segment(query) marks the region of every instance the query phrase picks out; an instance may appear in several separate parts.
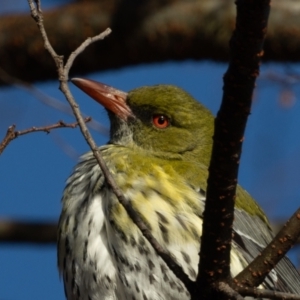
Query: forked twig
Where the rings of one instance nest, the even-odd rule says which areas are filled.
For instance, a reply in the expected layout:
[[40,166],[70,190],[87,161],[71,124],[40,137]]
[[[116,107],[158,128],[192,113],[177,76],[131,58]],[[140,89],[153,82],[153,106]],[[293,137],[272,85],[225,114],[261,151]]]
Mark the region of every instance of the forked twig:
[[[70,123],[66,123],[62,121],[58,121],[56,124],[40,127],[33,127],[23,130],[19,131],[15,131],[15,125],[10,126],[8,129],[4,138],[0,144],[0,156],[4,150],[12,140],[17,138],[18,137],[29,133],[36,132],[41,132],[41,131],[45,132],[49,134],[51,130],[61,128],[74,128],[78,126],[78,122]],[[87,117],[83,120],[85,123],[90,121],[92,117]]]

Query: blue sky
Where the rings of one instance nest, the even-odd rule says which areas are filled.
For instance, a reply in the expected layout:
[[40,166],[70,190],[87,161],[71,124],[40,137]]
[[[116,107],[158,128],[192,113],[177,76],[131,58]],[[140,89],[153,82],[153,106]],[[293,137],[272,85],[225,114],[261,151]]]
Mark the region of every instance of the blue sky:
[[[248,124],[244,146],[239,179],[240,184],[253,195],[266,211],[270,218],[289,217],[299,205],[300,195],[299,179],[300,175],[300,137],[299,133],[300,121],[299,89],[295,86],[288,90],[293,92],[296,100],[291,106],[285,106],[282,101],[283,89],[276,83],[260,79],[255,95],[252,112]],[[0,158],[0,217],[41,220],[57,220],[60,210],[60,200],[65,181],[76,161],[76,157],[89,149],[78,129],[60,129],[49,134],[35,133],[20,137],[11,143]],[[217,64],[210,62],[185,61],[141,66],[106,72],[90,74],[85,77],[103,82],[125,91],[144,85],[163,83],[174,84],[182,87],[216,113],[221,100],[222,90],[222,77],[227,68],[226,64]],[[56,250],[54,246],[6,245],[1,244],[0,249],[0,300],[31,299],[64,299],[62,285],[59,279],[56,266]],[[61,112],[46,106],[31,95],[15,88],[0,88],[0,135],[4,136],[9,125],[16,124],[19,130],[34,126],[41,126],[55,123],[59,120],[72,123],[73,118]],[[106,112],[100,106],[73,86],[72,89],[82,111],[108,127]],[[64,102],[63,96],[58,89],[58,83],[54,81],[36,83],[35,86],[52,97]],[[262,74],[269,72],[284,72],[286,66],[278,64],[262,65]],[[108,138],[92,130],[94,138],[99,145],[104,144]],[[296,70],[300,71],[300,65],[292,65]]]

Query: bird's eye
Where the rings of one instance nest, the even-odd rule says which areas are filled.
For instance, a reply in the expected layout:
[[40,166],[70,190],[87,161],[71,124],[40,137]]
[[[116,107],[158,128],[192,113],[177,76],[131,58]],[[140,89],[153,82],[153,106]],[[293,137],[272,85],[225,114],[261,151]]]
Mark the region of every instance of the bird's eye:
[[157,128],[162,129],[168,127],[170,123],[170,119],[165,115],[161,114],[156,114],[158,115],[153,115],[152,120],[153,125]]

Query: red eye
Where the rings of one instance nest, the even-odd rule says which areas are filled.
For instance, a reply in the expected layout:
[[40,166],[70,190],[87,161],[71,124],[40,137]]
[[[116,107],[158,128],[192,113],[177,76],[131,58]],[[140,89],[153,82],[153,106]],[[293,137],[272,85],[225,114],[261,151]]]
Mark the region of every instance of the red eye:
[[168,127],[170,123],[170,121],[168,117],[164,115],[160,114],[156,115],[154,115],[152,119],[152,122],[155,127],[161,129]]

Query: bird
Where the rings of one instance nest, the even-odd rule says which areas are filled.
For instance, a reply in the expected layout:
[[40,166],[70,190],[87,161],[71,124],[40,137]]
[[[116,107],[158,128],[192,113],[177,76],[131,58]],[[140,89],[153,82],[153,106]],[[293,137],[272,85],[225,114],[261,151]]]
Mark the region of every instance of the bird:
[[[72,82],[106,109],[110,122],[110,137],[107,144],[98,148],[113,178],[125,197],[164,250],[166,250],[193,282],[197,279],[200,243],[209,163],[211,154],[214,118],[211,112],[202,104],[181,88],[171,85],[156,85],[137,88],[127,93],[90,79],[74,78]],[[68,300],[183,300],[190,299],[190,295],[185,286],[168,267],[131,219],[108,184],[92,152],[88,152],[82,156],[66,183],[62,198],[62,209],[59,221],[57,250],[59,271],[64,283],[65,294]],[[264,248],[274,236],[265,213],[250,195],[242,187],[238,185],[234,216],[232,249],[230,256],[232,278],[244,269]],[[300,276],[288,258],[284,257],[268,275],[263,283],[262,287],[278,291],[300,294]]]

